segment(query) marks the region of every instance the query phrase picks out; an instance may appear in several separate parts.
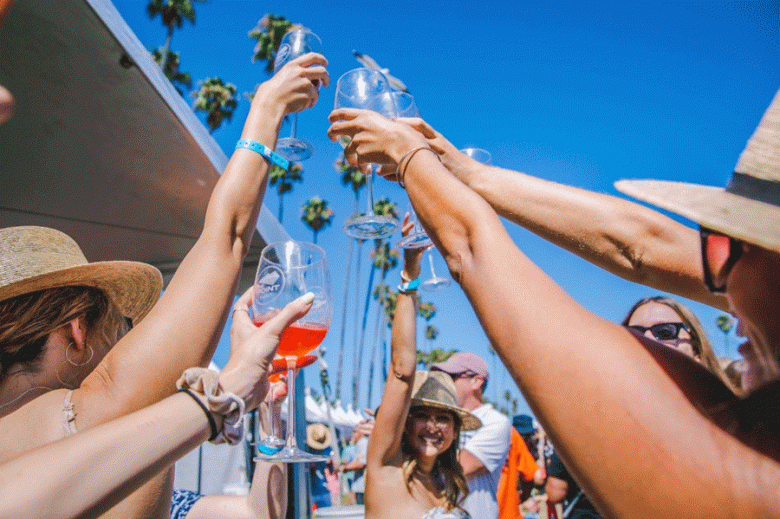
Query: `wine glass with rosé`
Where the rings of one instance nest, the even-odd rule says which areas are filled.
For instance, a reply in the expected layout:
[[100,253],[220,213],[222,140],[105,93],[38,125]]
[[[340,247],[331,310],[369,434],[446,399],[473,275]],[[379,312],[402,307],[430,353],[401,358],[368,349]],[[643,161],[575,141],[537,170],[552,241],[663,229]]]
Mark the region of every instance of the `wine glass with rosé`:
[[298,359],[306,355],[317,347],[325,337],[331,323],[332,303],[328,264],[324,250],[315,244],[290,240],[267,245],[262,252],[254,284],[252,310],[255,324],[262,325],[280,311],[285,305],[310,292],[314,295],[311,308],[307,314],[287,328],[280,338],[277,354],[285,359],[288,373],[288,414],[285,444],[277,453],[258,455],[259,460],[283,462],[314,462],[327,460],[326,456],[313,455],[298,448],[295,433],[295,377],[298,367]]
[[[277,405],[279,405],[276,400],[271,400],[267,405],[267,416],[261,417],[267,424],[267,428],[268,432],[263,439],[258,441],[257,446],[258,451],[264,455],[272,455],[280,451],[285,445],[284,437],[278,433],[278,429],[276,421],[277,414]],[[281,375],[287,372],[287,359],[283,357],[278,357],[273,359],[271,369],[268,376],[269,383],[274,384],[281,381]],[[317,357],[313,355],[305,355],[297,359],[295,367],[296,371],[311,364],[316,361]],[[257,434],[258,439],[261,434]]]

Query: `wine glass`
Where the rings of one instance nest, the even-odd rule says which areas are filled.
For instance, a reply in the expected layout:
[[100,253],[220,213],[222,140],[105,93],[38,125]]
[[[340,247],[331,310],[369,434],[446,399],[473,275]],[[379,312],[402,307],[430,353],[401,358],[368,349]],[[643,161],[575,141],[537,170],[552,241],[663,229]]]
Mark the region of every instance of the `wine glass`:
[[[322,45],[320,38],[308,29],[302,28],[289,31],[282,38],[274,63],[274,74],[278,72],[284,65],[290,61],[310,52],[321,53]],[[276,151],[286,158],[291,161],[302,161],[311,157],[313,149],[310,144],[296,137],[298,115],[296,111],[292,116],[290,137],[281,138],[277,140]]]
[[468,147],[460,150],[463,153],[476,161],[486,165],[491,163],[492,159],[492,155],[487,151],[480,148]]
[[[280,451],[285,444],[285,440],[277,434],[277,429],[276,418],[278,414],[276,410],[278,403],[274,400],[267,403],[267,412],[268,416],[261,417],[261,421],[265,421],[267,424],[268,433],[262,440],[258,441],[257,446],[258,451],[264,455],[272,455]],[[278,383],[281,379],[280,374],[287,371],[287,360],[283,357],[279,357],[272,360],[272,369],[268,376],[269,384]],[[311,364],[316,361],[316,356],[310,355],[305,355],[297,359],[295,367],[296,371]],[[260,434],[256,434],[256,438],[260,438]]]
[[451,280],[446,277],[441,277],[436,274],[434,266],[432,251],[435,247],[430,245],[427,250],[429,263],[432,276],[421,283],[422,288],[428,291],[438,291],[445,288],[451,284]]
[[295,433],[295,377],[298,359],[316,348],[323,340],[330,325],[332,310],[332,300],[328,266],[324,249],[311,243],[288,240],[267,245],[262,252],[254,284],[252,308],[255,324],[261,325],[276,314],[287,304],[308,292],[314,293],[314,300],[308,313],[286,329],[280,338],[277,354],[285,358],[288,372],[288,415],[285,445],[276,453],[268,455],[262,454],[257,458],[266,461],[289,462],[310,462],[325,461],[327,457],[310,454],[298,448]]
[[[369,103],[378,95],[390,91],[390,86],[386,78],[382,73],[365,68],[359,68],[348,71],[337,80],[334,102],[334,109],[341,108],[348,108],[369,109]],[[368,196],[367,211],[362,215],[353,215],[344,222],[344,231],[349,236],[360,239],[379,238],[392,234],[399,227],[399,222],[395,218],[375,214],[374,209],[373,184],[374,167],[370,166],[366,178]],[[349,138],[341,136],[337,141],[345,148],[349,143]]]

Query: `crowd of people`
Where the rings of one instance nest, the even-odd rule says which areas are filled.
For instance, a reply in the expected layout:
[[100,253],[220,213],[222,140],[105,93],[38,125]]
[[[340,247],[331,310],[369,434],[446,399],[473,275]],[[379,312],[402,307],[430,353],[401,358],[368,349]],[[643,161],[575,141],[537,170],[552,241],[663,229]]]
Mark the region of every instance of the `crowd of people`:
[[[417,370],[415,305],[422,250],[406,250],[392,329],[391,363],[382,399],[371,426],[353,437],[354,455],[342,468],[354,473],[352,487],[368,518],[491,519],[558,513],[560,517],[780,517],[777,490],[780,486],[780,206],[780,95],[774,99],[742,154],[727,188],[639,179],[619,182],[616,189],[699,223],[697,231],[632,201],[553,183],[469,159],[422,119],[389,120],[374,112],[342,108],[331,112],[330,138],[349,137],[344,156],[354,165],[381,164],[382,175],[406,188],[418,217],[472,305],[492,345],[532,409],[539,427],[527,415],[509,419],[482,400],[490,375],[484,360],[465,349],[426,371]],[[0,229],[0,515],[6,517],[283,517],[286,510],[286,467],[259,462],[248,496],[203,496],[173,491],[171,463],[204,441],[235,444],[242,440],[244,413],[281,397],[285,382],[269,386],[268,373],[282,332],[310,309],[314,295],[305,294],[259,328],[251,320],[251,290],[234,301],[237,281],[263,198],[278,131],[285,116],[313,106],[329,80],[326,58],[310,53],[291,62],[257,89],[240,139],[256,144],[235,150],[211,197],[201,235],[162,294],[160,273],[149,265],[125,261],[89,263],[73,239],[54,229],[28,226]],[[738,317],[743,363],[739,369],[719,364],[697,318],[683,304],[664,296],[638,301],[621,324],[609,322],[581,307],[524,255],[508,235],[499,215],[627,279],[726,310]],[[206,369],[231,309],[231,356],[221,373]],[[0,87],[0,119],[12,117],[13,97]],[[327,430],[311,428],[310,446],[327,446]],[[328,488],[331,469],[325,464],[322,483]]]

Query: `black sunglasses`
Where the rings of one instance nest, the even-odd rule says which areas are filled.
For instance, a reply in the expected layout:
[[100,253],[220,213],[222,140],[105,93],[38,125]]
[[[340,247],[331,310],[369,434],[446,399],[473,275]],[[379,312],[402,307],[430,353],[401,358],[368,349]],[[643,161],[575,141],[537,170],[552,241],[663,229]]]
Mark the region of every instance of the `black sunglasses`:
[[684,329],[690,333],[690,330],[688,326],[681,322],[671,322],[667,323],[661,323],[648,327],[636,325],[627,326],[630,328],[638,331],[643,334],[649,329],[651,333],[656,340],[673,340],[678,338],[681,330]]
[[453,380],[453,381],[458,379],[461,378],[472,378],[478,375],[476,373],[469,371],[463,371],[465,372],[455,373],[448,373]]
[[704,282],[710,292],[715,293],[723,293],[726,289],[726,281],[731,270],[742,255],[743,250],[742,241],[726,235],[700,227],[701,248]]

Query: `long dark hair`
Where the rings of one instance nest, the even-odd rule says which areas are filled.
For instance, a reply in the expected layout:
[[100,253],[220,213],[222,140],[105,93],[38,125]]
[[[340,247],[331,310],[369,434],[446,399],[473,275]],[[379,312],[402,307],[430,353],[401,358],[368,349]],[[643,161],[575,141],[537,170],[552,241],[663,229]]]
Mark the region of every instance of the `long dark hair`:
[[[468,495],[468,486],[461,466],[458,460],[457,453],[459,445],[459,437],[461,425],[460,418],[454,413],[450,413],[454,416],[455,432],[454,439],[448,449],[437,457],[431,475],[443,485],[442,495],[445,502],[445,509],[450,510],[459,506],[460,502]],[[407,438],[405,427],[401,442],[402,458],[402,471],[407,488],[411,493],[411,484],[417,464],[416,453]],[[412,408],[407,418],[411,415]]]

